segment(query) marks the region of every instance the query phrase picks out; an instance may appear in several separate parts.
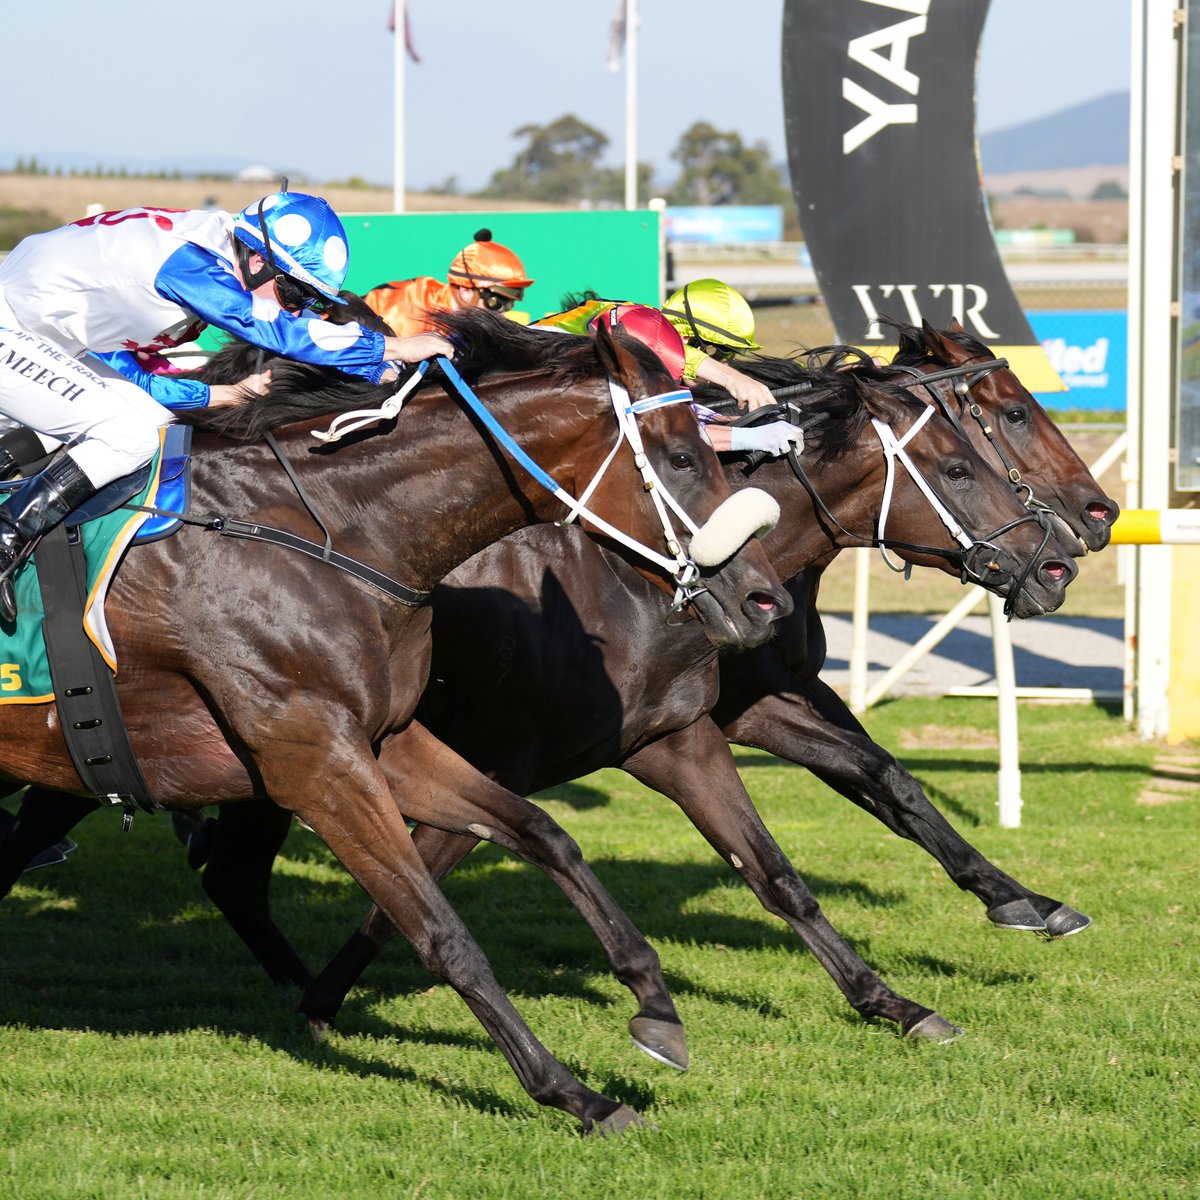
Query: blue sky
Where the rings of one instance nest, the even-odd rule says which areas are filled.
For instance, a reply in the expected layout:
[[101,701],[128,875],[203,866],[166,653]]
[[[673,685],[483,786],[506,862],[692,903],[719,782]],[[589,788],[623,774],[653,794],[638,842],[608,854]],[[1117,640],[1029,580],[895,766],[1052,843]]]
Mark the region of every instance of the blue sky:
[[[392,179],[392,45],[387,29],[388,0],[278,0],[269,4],[212,0],[201,6],[130,0],[61,0],[57,3],[7,5],[4,22],[7,117],[0,138],[0,166],[34,154],[44,161],[75,157],[81,165],[186,167],[200,159],[237,166],[258,162],[323,181],[356,176],[387,185]],[[604,69],[612,0],[408,0],[413,40],[423,62],[407,69],[407,179],[410,187],[431,186],[453,176],[465,190],[481,186],[495,169],[509,164],[520,144],[511,133],[523,124],[544,124],[569,111],[610,135],[610,164],[623,162],[624,79]],[[768,144],[776,160],[785,160],[779,61],[783,0],[641,0],[639,159],[654,163],[663,181],[675,174],[669,153],[684,129],[698,118]],[[977,124],[985,134],[1129,86],[1130,0],[992,0],[979,63]]]

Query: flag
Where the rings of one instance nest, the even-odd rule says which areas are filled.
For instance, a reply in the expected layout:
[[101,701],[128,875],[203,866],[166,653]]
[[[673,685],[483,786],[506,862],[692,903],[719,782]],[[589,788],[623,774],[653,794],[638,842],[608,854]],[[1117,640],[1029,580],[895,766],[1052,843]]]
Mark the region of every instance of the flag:
[[[413,45],[407,9],[406,4],[404,16],[404,33],[405,45],[408,55],[414,63],[420,63],[421,59],[415,50]],[[396,24],[395,15],[395,3],[393,2],[389,16],[388,27],[390,32],[394,33]]]
[[627,0],[616,0],[615,8],[610,33],[607,60],[607,69],[613,73],[619,72],[626,38],[627,6]]

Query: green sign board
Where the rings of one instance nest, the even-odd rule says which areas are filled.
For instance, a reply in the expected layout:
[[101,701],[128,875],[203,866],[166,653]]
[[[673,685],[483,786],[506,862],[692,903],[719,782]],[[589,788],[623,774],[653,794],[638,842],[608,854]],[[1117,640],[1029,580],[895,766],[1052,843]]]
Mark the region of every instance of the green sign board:
[[[361,294],[384,282],[427,275],[444,281],[452,258],[483,228],[491,229],[494,240],[512,249],[520,257],[528,275],[535,281],[517,307],[518,316],[534,320],[560,310],[564,294],[591,289],[604,298],[625,300],[657,306],[665,299],[659,212],[649,210],[596,212],[408,214],[341,214],[349,239],[350,259],[347,287]],[[210,328],[201,335],[198,343],[207,350],[219,345],[224,337]]]
[[387,281],[427,275],[444,281],[452,258],[483,228],[491,229],[493,239],[516,252],[533,282],[518,309],[534,320],[561,309],[564,294],[591,289],[601,296],[658,306],[664,300],[658,211],[531,212],[428,214],[342,214],[350,245],[350,269],[346,286],[361,293]]

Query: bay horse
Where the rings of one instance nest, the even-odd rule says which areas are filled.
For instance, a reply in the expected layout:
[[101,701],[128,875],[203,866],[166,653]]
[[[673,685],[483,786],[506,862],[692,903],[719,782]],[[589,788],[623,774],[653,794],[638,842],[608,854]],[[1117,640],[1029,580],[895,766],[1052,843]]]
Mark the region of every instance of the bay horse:
[[[494,825],[525,818],[578,877],[587,871],[569,838],[552,839],[534,806],[483,777],[412,719],[429,672],[431,611],[427,605],[402,605],[366,581],[303,556],[191,527],[129,553],[112,584],[106,612],[119,663],[118,691],[132,744],[153,794],[165,808],[275,806],[309,825],[413,945],[426,968],[455,988],[488,1031],[533,1099],[570,1113],[587,1129],[616,1130],[639,1118],[631,1109],[581,1084],[533,1035],[497,984],[485,957],[423,866],[396,801],[407,796],[431,819],[467,806]],[[194,415],[193,511],[223,514],[309,537],[317,512],[336,549],[422,594],[485,545],[524,525],[561,516],[562,504],[467,427],[458,398],[436,385],[417,389],[399,419],[321,450],[312,436],[332,413],[380,402],[393,392],[293,365],[279,366],[269,396],[242,410]],[[593,512],[640,542],[661,544],[664,533],[632,454],[610,455],[615,431],[610,379],[636,399],[663,392],[670,381],[653,355],[618,339],[548,339],[490,315],[470,312],[446,317],[464,372],[479,372],[478,395],[518,442],[575,496],[613,459],[589,501]],[[731,490],[687,405],[670,405],[645,413],[645,460],[702,525],[697,540],[726,509]],[[760,640],[789,605],[758,543],[751,540],[704,576],[707,609],[721,612],[715,640]],[[0,779],[71,793],[80,788],[51,704],[0,706]],[[258,431],[271,430],[302,489],[293,490]],[[649,1017],[677,1020],[669,998]],[[653,585],[666,612],[662,581]],[[78,796],[78,810],[98,803]],[[386,773],[378,758],[390,746]]]
[[[730,742],[761,748],[806,768],[894,832],[929,852],[958,886],[976,895],[997,927],[1032,931],[1052,940],[1082,931],[1091,920],[1064,903],[1028,890],[990,863],[945,820],[910,773],[872,738],[842,700],[819,676],[826,657],[826,638],[817,607],[821,574],[831,557],[788,579],[787,587],[794,600],[794,612],[781,622],[769,647],[722,659],[721,693],[712,715]],[[1053,514],[1070,532],[1075,556],[1105,548],[1120,506],[1105,494],[1045,410],[989,348],[955,325],[944,331],[892,322],[899,338],[896,366],[925,375],[960,372],[929,385],[954,412],[978,448],[1015,481],[1031,503]],[[785,386],[803,375],[801,366],[789,360],[749,359],[745,369],[771,386]],[[854,371],[873,375],[868,366]]]
[[[672,797],[771,911],[787,920],[829,971],[853,1007],[865,1016],[893,1019],[907,1033],[943,1040],[957,1032],[943,1017],[890,991],[840,938],[760,821],[737,775],[724,740],[707,715],[717,696],[716,656],[694,628],[664,628],[646,585],[620,557],[584,539],[545,538],[531,533],[513,536],[460,567],[434,593],[434,678],[419,714],[430,728],[515,792],[540,790],[606,765],[620,765]],[[870,530],[884,491],[885,461],[869,418],[885,419],[902,432],[927,406],[887,393],[865,391],[851,374],[830,373],[806,403],[809,454],[820,459],[820,486],[837,524],[830,524],[782,463],[764,465],[755,477],[779,501],[785,518],[764,543],[783,574],[793,573],[853,538],[846,529]],[[1012,556],[1044,554],[1014,600],[1019,611],[1038,612],[1057,606],[1074,571],[1062,547],[1050,546],[1007,484],[988,469],[959,430],[942,418],[930,422],[907,448],[962,520],[976,529],[1014,521]],[[274,978],[304,984],[307,974],[268,916],[264,862],[247,862],[248,838],[222,836],[233,810],[222,813],[203,885]],[[378,912],[305,996],[302,1006],[317,1027],[332,1019],[351,978],[388,934],[388,921]],[[913,549],[912,556],[951,567],[956,546],[914,483],[897,483],[892,533],[915,547],[940,547],[944,557]],[[468,839],[420,827],[414,838],[439,876],[489,831],[484,822]],[[284,813],[259,843],[267,863],[288,831]],[[677,1065],[687,1062],[683,1043],[662,1041],[656,1055]],[[497,683],[495,663],[498,645],[509,647],[504,683]],[[658,763],[670,764],[680,782],[652,778]],[[1014,569],[997,589],[1012,585],[1022,574]]]

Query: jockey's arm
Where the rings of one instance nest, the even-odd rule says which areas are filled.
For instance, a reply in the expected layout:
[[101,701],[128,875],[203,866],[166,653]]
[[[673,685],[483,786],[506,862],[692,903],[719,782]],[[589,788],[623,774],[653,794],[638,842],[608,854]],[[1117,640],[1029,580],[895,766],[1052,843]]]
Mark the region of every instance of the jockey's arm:
[[749,377],[728,364],[706,355],[702,362],[698,363],[695,373],[696,378],[715,384],[725,389],[737,402],[740,407],[752,410],[775,403],[770,391],[763,383]]

